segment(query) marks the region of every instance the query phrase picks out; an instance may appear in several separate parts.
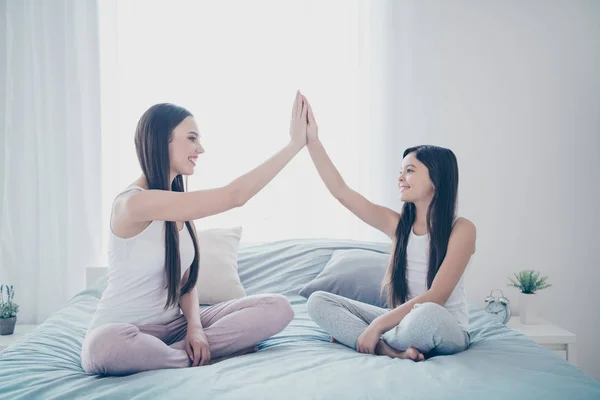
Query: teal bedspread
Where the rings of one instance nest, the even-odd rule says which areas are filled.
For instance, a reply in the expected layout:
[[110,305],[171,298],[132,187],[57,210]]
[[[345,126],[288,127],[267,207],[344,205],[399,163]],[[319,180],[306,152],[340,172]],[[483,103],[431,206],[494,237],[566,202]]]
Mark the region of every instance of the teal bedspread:
[[457,355],[435,357],[421,363],[384,357],[360,354],[339,344],[329,344],[327,335],[312,322],[306,313],[305,300],[297,294],[300,288],[322,270],[334,250],[352,248],[389,252],[387,244],[334,240],[289,240],[240,248],[239,267],[240,276],[248,293],[281,293],[289,298],[295,311],[295,318],[284,331],[260,344],[259,352],[234,358],[209,366],[194,368],[145,372],[125,377],[101,377],[84,374],[80,364],[80,351],[83,338],[106,281],[102,279],[90,289],[80,292],[68,304],[20,342],[0,353],[0,399],[134,399],[455,399],[569,399],[600,399],[600,383],[551,352],[541,347],[522,335],[492,320],[480,309],[470,310],[471,348]]

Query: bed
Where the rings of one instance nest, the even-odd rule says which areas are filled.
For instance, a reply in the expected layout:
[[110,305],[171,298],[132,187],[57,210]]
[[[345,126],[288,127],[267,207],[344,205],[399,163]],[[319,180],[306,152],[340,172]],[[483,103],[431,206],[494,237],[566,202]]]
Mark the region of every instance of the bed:
[[121,399],[193,399],[450,399],[600,399],[600,383],[565,361],[551,351],[541,347],[524,336],[493,320],[481,309],[470,308],[471,347],[458,355],[435,357],[421,363],[384,357],[360,354],[339,344],[328,343],[328,337],[306,314],[306,299],[298,295],[300,288],[318,274],[336,249],[364,249],[384,253],[389,252],[389,244],[334,240],[317,240],[305,239],[241,246],[239,253],[239,274],[248,294],[263,293],[280,293],[288,297],[295,311],[295,318],[285,330],[260,344],[258,352],[226,360],[210,366],[184,369],[151,371],[124,377],[101,377],[84,374],[80,364],[80,351],[83,338],[106,281],[105,277],[72,298],[70,302],[19,342],[0,353],[0,399],[94,399],[98,398]]

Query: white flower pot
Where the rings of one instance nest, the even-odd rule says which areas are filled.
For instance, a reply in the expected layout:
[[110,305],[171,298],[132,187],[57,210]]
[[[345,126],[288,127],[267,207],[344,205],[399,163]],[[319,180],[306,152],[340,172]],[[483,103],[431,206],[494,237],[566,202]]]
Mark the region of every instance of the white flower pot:
[[537,312],[537,297],[535,294],[531,294],[519,293],[519,312],[520,320],[522,324],[536,324],[538,319]]

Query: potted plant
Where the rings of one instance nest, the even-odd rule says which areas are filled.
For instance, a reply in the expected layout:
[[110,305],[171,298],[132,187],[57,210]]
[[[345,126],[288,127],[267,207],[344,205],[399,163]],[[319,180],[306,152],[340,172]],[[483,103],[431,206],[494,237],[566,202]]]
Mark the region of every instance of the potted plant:
[[[13,286],[4,285],[0,285],[0,335],[8,335],[13,334],[16,322],[19,306],[13,302],[14,295],[14,291]],[[6,291],[6,302],[5,300],[4,291]]]
[[535,293],[540,290],[550,287],[551,285],[546,282],[548,277],[540,277],[540,273],[538,271],[528,270],[524,270],[514,274],[516,279],[509,278],[508,286],[516,287],[521,290],[519,301],[519,311],[520,321],[524,324],[535,324],[537,321],[537,299]]

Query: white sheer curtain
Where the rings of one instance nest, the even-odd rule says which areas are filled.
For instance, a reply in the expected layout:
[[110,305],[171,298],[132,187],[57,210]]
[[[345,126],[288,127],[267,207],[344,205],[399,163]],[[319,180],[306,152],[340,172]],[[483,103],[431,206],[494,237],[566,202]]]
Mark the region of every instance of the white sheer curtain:
[[[321,140],[344,177],[351,186],[372,200],[381,200],[385,187],[396,183],[382,181],[380,151],[385,147],[380,130],[384,128],[386,109],[384,103],[386,83],[384,16],[388,1],[365,2],[357,0],[261,1],[236,1],[220,2],[131,0],[101,3],[101,38],[103,107],[103,219],[106,232],[111,204],[116,194],[141,174],[132,141],[137,120],[150,105],[160,102],[172,102],[188,108],[197,118],[206,150],[189,181],[189,190],[223,185],[262,162],[286,143],[291,106],[296,89],[300,89],[311,101],[320,129]],[[331,197],[320,180],[305,149],[261,192],[242,208],[196,222],[199,228],[242,225],[244,239],[254,241],[304,237],[319,237],[385,240],[385,236],[370,228],[348,212]]]
[[38,0],[10,0],[0,2],[0,167],[0,283],[13,284],[15,288],[15,300],[20,306],[17,323],[39,323],[64,305],[71,296],[84,287],[85,267],[99,259],[101,247],[100,103],[97,5],[95,0],[46,1]]

